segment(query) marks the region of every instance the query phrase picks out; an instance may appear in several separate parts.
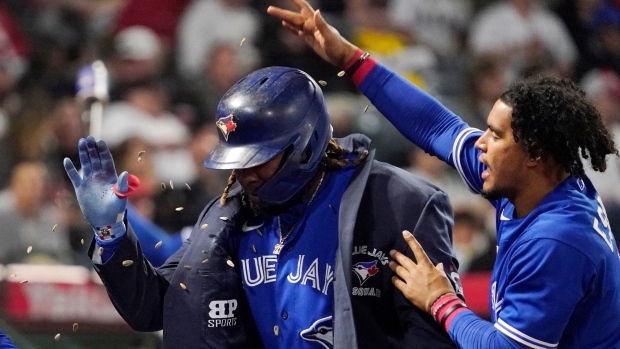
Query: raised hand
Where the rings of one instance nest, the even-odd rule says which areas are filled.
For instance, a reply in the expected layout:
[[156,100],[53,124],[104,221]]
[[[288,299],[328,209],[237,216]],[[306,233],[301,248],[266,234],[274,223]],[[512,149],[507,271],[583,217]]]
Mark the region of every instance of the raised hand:
[[404,295],[411,303],[420,309],[430,313],[432,303],[442,295],[449,293],[455,293],[453,288],[444,271],[442,263],[434,266],[419,243],[411,233],[407,231],[403,231],[403,236],[412,250],[417,263],[412,260],[398,251],[392,250],[390,253],[394,260],[389,263],[390,268],[398,275],[392,277],[392,282]]
[[319,10],[315,10],[304,0],[290,0],[299,8],[299,12],[292,11],[273,6],[269,6],[267,10],[269,14],[282,20],[282,25],[304,40],[316,53],[326,61],[337,67],[342,67],[354,57],[357,47],[352,44],[343,37],[340,34],[334,27],[326,23]]
[[107,146],[103,140],[96,141],[94,137],[90,136],[85,139],[80,139],[78,143],[79,158],[82,170],[82,176],[76,169],[73,163],[68,158],[64,158],[64,167],[74,187],[77,199],[83,214],[98,235],[101,240],[106,240],[106,237],[112,237],[121,235],[125,233],[125,227],[123,219],[127,201],[126,195],[129,191],[128,176],[127,172],[123,172],[120,177],[117,177],[113,159]]

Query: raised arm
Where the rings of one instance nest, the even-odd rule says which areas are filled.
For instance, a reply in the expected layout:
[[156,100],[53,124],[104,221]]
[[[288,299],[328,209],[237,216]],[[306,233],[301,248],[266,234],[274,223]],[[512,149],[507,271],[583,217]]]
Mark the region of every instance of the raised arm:
[[299,12],[287,10],[273,6],[269,6],[267,10],[269,14],[282,20],[282,25],[301,38],[321,57],[326,61],[337,67],[343,68],[354,56],[358,48],[343,37],[340,34],[334,27],[325,22],[319,10],[315,10],[304,0],[290,0],[299,8]]

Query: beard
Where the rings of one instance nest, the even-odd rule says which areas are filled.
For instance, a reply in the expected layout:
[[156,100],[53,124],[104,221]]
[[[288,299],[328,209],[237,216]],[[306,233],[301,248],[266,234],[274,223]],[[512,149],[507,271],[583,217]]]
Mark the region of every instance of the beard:
[[491,189],[492,190],[482,190],[480,193],[480,195],[484,198],[488,200],[498,200],[503,198],[505,196],[503,195],[502,195],[500,191]]
[[258,204],[250,201],[247,194],[244,190],[242,196],[244,204],[248,205],[252,211],[255,217],[273,217],[281,214],[286,211],[296,203],[301,200],[301,196],[297,194],[292,198],[288,201],[282,204],[278,205],[270,205]]

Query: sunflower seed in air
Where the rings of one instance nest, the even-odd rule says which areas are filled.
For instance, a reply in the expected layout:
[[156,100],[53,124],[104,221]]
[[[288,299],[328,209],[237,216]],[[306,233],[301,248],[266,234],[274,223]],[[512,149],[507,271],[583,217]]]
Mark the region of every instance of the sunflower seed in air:
[[162,241],[160,241],[156,243],[155,248],[156,249],[157,249],[162,245]]
[[122,265],[126,267],[131,266],[134,262],[131,260],[124,260],[122,263]]

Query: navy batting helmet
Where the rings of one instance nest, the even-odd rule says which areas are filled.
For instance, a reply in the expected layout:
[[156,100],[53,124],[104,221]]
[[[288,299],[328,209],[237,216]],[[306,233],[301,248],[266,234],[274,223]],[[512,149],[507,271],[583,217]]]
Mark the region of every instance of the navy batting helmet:
[[286,202],[302,189],[310,180],[317,170],[331,137],[331,129],[322,91],[316,82],[301,70],[283,67],[267,67],[251,73],[236,83],[221,99],[216,112],[216,123],[220,131],[219,135],[220,141],[204,161],[204,167],[214,169],[244,169],[254,167],[265,163],[281,152],[287,150],[286,157],[277,173],[260,188],[258,195],[261,201],[268,205],[276,205]]

